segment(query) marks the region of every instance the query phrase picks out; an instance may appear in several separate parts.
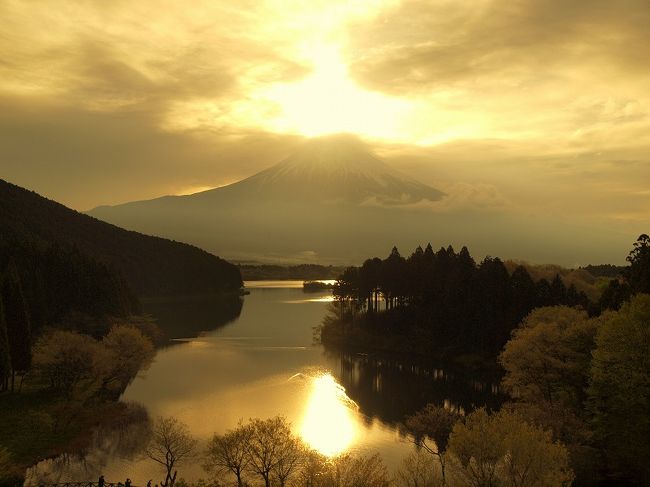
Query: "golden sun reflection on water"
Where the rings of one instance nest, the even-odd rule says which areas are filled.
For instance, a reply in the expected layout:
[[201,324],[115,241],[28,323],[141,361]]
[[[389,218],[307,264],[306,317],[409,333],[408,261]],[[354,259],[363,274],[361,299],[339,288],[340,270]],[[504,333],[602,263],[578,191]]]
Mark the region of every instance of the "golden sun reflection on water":
[[347,450],[356,439],[358,433],[355,418],[357,406],[347,395],[344,388],[337,383],[331,374],[326,374],[312,378],[311,391],[305,410],[300,431],[301,438],[311,447],[326,456],[335,456]]

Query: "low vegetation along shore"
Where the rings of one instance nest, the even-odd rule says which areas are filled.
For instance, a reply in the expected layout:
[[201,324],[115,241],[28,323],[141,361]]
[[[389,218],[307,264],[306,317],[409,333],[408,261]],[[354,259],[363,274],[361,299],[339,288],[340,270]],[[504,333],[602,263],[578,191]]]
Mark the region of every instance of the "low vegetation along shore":
[[[419,447],[404,459],[396,471],[390,473],[378,453],[351,452],[328,457],[311,448],[292,433],[291,425],[283,418],[252,419],[221,435],[215,434],[202,452],[184,425],[171,418],[159,418],[153,428],[153,439],[147,450],[149,458],[159,463],[164,477],[162,487],[195,485],[199,486],[246,485],[323,487],[452,486],[481,485],[527,486],[532,485],[569,485],[574,477],[569,465],[567,449],[538,427],[530,426],[515,413],[504,411],[492,414],[481,408],[464,418],[456,413],[432,405],[406,419],[403,428],[413,443]],[[206,479],[190,484],[178,477],[178,469],[188,457],[201,457]],[[516,447],[518,455],[508,455]]]
[[118,400],[119,396],[139,371],[148,366],[154,355],[153,337],[145,334],[135,324],[117,324],[100,340],[76,331],[50,329],[43,332],[33,345],[29,369],[14,377],[7,363],[3,364],[4,388],[10,390],[0,394],[0,446],[2,465],[1,470],[6,486],[20,483],[28,467],[43,459],[66,453],[83,452],[92,438],[93,430],[140,419],[141,413]]

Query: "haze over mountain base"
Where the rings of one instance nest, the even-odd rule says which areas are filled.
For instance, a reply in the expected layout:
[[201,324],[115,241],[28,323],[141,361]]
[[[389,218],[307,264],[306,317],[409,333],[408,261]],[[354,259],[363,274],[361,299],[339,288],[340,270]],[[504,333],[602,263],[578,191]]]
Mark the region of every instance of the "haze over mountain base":
[[284,161],[235,184],[186,196],[171,196],[113,206],[102,206],[89,211],[92,216],[126,228],[190,243],[232,260],[289,263],[312,262],[343,264],[358,263],[369,255],[385,255],[394,244],[408,251],[429,241],[435,246],[469,246],[475,256],[494,255],[537,262],[553,262],[568,266],[584,265],[595,262],[621,263],[624,250],[637,235],[609,232],[605,229],[579,225],[559,217],[545,219],[524,213],[502,212],[497,209],[448,204],[455,198],[391,169],[356,138],[338,135],[311,140]]

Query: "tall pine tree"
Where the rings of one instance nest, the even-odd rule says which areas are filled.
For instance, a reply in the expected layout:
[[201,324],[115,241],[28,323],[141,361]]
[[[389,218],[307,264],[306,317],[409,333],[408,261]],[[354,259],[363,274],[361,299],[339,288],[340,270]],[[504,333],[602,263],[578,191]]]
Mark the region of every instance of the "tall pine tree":
[[22,288],[20,276],[14,262],[10,261],[2,283],[2,298],[4,302],[4,307],[12,370],[11,379],[11,388],[14,389],[15,377],[17,373],[24,373],[28,371],[31,365],[31,329],[29,315]]
[[634,244],[634,248],[626,259],[631,265],[626,269],[625,274],[633,293],[650,293],[650,236],[642,233]]
[[0,391],[8,389],[8,379],[11,373],[11,362],[7,328],[2,297],[0,294]]

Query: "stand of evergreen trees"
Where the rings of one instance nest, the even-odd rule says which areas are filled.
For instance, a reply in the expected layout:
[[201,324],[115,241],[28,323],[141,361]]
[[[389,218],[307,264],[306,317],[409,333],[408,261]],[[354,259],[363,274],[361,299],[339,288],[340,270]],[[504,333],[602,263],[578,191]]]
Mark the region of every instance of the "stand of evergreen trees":
[[120,276],[103,264],[73,248],[64,248],[57,245],[41,248],[18,242],[3,241],[0,245],[0,390],[14,389],[16,375],[22,375],[29,370],[31,363],[31,349],[34,339],[45,326],[61,326],[65,320],[68,328],[72,322],[84,331],[101,335],[101,331],[84,329],[90,323],[99,318],[110,316],[115,317],[125,317],[139,312],[139,302]]
[[621,269],[620,273],[609,281],[609,285],[605,288],[599,301],[599,309],[602,310],[608,309],[617,310],[634,295],[641,293],[650,294],[650,237],[646,234],[641,234],[638,238],[626,259],[630,265]]
[[[457,254],[451,246],[434,252],[430,244],[423,250],[420,246],[407,258],[402,257],[396,247],[386,259],[367,259],[361,267],[348,267],[338,281],[333,292],[339,307],[338,325],[345,321],[347,326],[362,328],[369,334],[386,333],[397,336],[411,335],[415,330],[430,346],[447,347],[496,355],[509,338],[511,332],[532,309],[543,306],[560,305],[590,307],[589,299],[572,285],[567,287],[558,274],[552,281],[544,279],[535,282],[524,266],[518,266],[511,275],[499,258],[487,257],[477,265],[465,246]],[[322,339],[326,342],[331,335],[325,327]]]

